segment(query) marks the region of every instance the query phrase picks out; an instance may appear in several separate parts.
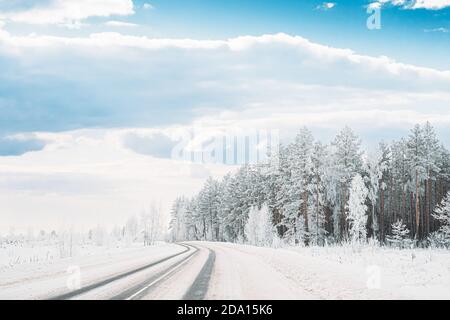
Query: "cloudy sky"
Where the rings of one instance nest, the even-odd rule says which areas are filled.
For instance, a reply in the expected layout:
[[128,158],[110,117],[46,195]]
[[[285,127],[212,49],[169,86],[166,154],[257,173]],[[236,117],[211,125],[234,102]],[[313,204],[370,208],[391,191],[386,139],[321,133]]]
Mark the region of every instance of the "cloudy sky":
[[[450,0],[312,1],[192,0],[0,0],[0,234],[12,227],[56,228],[65,225],[85,226],[100,223],[122,223],[129,215],[138,213],[155,201],[161,204],[166,212],[175,195],[192,195],[209,175],[220,176],[232,168],[222,165],[192,165],[169,159],[177,138],[177,132],[193,128],[206,137],[223,128],[279,129],[283,137],[289,138],[303,125],[307,125],[322,139],[329,139],[344,125],[351,125],[368,144],[400,137],[416,122],[431,121],[437,129],[441,139],[450,146],[450,58]],[[366,25],[368,7],[381,9],[381,30],[369,30]]]

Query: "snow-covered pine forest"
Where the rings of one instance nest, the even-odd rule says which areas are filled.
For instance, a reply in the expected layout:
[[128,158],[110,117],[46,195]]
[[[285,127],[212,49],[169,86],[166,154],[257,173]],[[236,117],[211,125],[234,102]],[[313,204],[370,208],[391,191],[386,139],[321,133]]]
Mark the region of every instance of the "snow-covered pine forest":
[[268,164],[246,165],[219,181],[209,178],[199,193],[191,199],[180,197],[173,204],[171,226],[172,240],[204,240],[238,242],[246,242],[257,245],[276,245],[280,243],[303,245],[322,245],[334,243],[374,241],[378,243],[397,247],[428,246],[450,246],[450,197],[448,197],[450,173],[450,153],[439,140],[431,123],[413,126],[408,136],[389,144],[382,142],[370,152],[363,152],[360,139],[348,126],[339,132],[331,143],[325,144],[315,139],[312,133],[306,128],[301,129],[294,141],[287,145],[280,145],[279,164],[275,169]]

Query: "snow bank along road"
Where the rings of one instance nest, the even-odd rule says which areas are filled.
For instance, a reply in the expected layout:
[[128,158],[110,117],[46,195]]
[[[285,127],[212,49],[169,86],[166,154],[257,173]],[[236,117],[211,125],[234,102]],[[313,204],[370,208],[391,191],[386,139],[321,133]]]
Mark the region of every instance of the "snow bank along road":
[[[160,244],[154,247],[141,248],[131,252],[125,252],[113,258],[97,256],[78,261],[82,277],[81,287],[70,291],[66,285],[68,276],[60,264],[45,267],[45,272],[31,269],[26,276],[14,274],[0,274],[0,299],[108,299],[131,300],[173,299],[177,300],[224,299],[252,299],[256,300],[275,299],[364,299],[449,298],[449,282],[448,253],[419,252],[412,261],[407,255],[399,252],[362,252],[349,254],[339,249],[335,254],[332,248],[322,252],[311,249],[275,249],[223,243],[201,242],[188,242],[177,244]],[[367,267],[379,263],[384,272],[379,287],[368,287]],[[406,274],[410,269],[419,274],[420,278],[434,270],[439,270],[425,283],[416,281]],[[421,259],[426,258],[425,264]]]

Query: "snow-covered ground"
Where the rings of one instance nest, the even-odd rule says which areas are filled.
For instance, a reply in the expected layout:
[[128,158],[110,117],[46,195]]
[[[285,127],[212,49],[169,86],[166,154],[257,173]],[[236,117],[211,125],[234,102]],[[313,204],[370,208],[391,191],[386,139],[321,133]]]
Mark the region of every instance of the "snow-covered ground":
[[[97,288],[77,298],[84,299],[106,299],[117,296],[127,296],[129,290],[153,280],[180,264],[176,269],[142,294],[139,299],[181,299],[191,288],[200,273],[205,272],[205,264],[213,254],[214,262],[205,299],[450,299],[450,251],[432,249],[399,250],[372,246],[289,247],[277,249],[225,243],[201,242],[188,242],[200,250],[193,255],[187,252],[156,266]],[[7,265],[1,259],[0,280],[0,298],[33,299],[43,299],[67,292],[68,268],[72,266],[80,267],[82,286],[89,285],[183,251],[184,247],[174,244],[159,243],[150,247],[136,246],[128,248],[85,248],[79,251],[77,257],[63,259],[41,260],[25,259],[26,263]],[[42,253],[49,248],[41,248]],[[33,250],[37,255],[40,250]]]
[[263,248],[243,245],[206,243],[204,245],[217,251],[216,266],[208,297],[215,299],[241,298],[248,299],[366,299],[450,299],[450,252],[443,250],[398,250],[376,247],[319,247],[305,248],[295,247],[279,249]]
[[[79,267],[81,284],[79,285],[84,286],[142,266],[170,255],[183,251],[183,247],[174,244],[158,243],[154,246],[144,247],[141,243],[130,247],[114,247],[110,248],[91,246],[77,247],[77,256],[70,258],[61,258],[54,252],[55,248],[46,246],[30,248],[25,247],[12,249],[4,246],[0,251],[0,288],[0,299],[45,299],[68,291],[68,282],[77,272]],[[13,255],[7,254],[13,252]],[[19,261],[22,263],[13,263]]]

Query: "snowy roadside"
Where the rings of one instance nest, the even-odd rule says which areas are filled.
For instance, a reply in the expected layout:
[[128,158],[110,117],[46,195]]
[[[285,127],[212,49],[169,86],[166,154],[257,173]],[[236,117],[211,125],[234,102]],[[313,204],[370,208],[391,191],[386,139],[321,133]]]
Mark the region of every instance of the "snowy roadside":
[[308,248],[294,247],[279,249],[263,248],[244,245],[222,244],[222,246],[245,253],[253,255],[269,265],[296,285],[305,290],[318,299],[450,299],[450,252],[443,250],[399,250],[368,246],[360,248],[344,247],[312,247]]
[[[67,283],[70,278],[77,275],[79,269],[81,287],[144,265],[175,253],[181,252],[185,249],[175,244],[169,244],[160,242],[153,246],[145,247],[141,244],[123,248],[89,247],[80,248],[79,253],[76,257],[71,258],[44,260],[26,263],[9,265],[2,260],[0,271],[0,299],[44,299],[68,291]],[[33,252],[38,252],[39,248],[34,248]],[[48,249],[40,248],[44,251]]]
[[400,250],[392,248],[367,246],[362,248],[338,247],[327,247],[295,249],[293,250],[304,257],[312,257],[322,261],[326,259],[327,263],[343,265],[358,281],[358,285],[363,285],[361,289],[362,297],[374,298],[427,299],[450,299],[450,251],[443,249],[418,249]]

